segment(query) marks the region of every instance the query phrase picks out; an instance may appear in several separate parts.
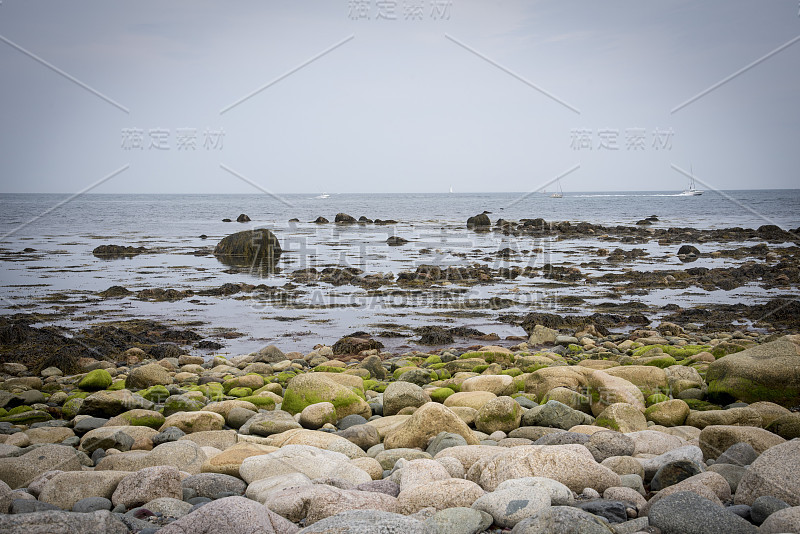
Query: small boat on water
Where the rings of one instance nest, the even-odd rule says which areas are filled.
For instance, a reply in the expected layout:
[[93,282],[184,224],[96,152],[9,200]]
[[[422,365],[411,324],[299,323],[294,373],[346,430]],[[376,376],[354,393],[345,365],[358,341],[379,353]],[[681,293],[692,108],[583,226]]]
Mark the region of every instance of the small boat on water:
[[326,199],[330,197],[331,196],[327,193],[323,192],[322,194],[315,197],[313,198],[318,199]]
[[697,196],[702,195],[704,191],[696,189],[695,182],[693,170],[690,166],[690,174],[691,174],[688,188],[682,192],[679,196]]
[[560,184],[560,180],[557,181],[558,187],[558,191],[550,195],[550,198],[563,198],[563,191]]

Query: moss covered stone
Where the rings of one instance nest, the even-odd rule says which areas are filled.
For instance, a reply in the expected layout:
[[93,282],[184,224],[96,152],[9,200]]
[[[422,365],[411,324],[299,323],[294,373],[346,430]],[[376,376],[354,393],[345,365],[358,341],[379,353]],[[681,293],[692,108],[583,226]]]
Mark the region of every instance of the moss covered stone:
[[245,387],[235,387],[228,391],[228,395],[235,397],[247,397],[251,396],[253,392],[252,389]]
[[112,384],[113,380],[109,372],[104,369],[96,369],[86,374],[80,381],[78,384],[78,388],[88,391],[95,391],[108,388]]
[[165,400],[163,412],[166,417],[176,413],[181,412],[198,411],[203,409],[204,405],[202,401],[182,395],[172,395]]
[[400,367],[394,371],[392,376],[394,380],[398,380],[404,373],[414,370],[419,369],[418,367],[414,366],[403,366],[401,367]]
[[251,396],[240,397],[238,400],[250,402],[260,409],[274,410],[276,405],[274,400],[270,397],[253,395]]
[[632,355],[635,357],[640,357],[657,348],[656,352],[660,352],[671,356],[677,360],[682,360],[688,357],[711,349],[711,345],[690,345],[678,346],[659,344],[654,345],[648,345],[642,346],[634,350]]
[[347,369],[340,367],[336,367],[322,364],[324,365],[319,365],[314,368],[314,372],[329,372],[340,373],[345,371]]
[[698,411],[717,410],[721,410],[722,407],[707,401],[696,399],[684,399],[684,400],[690,408],[692,410]]
[[669,397],[667,395],[658,393],[660,394],[654,394],[647,397],[646,401],[647,407],[658,403],[664,402],[669,400]]
[[9,414],[1,418],[0,417],[0,422],[5,422],[17,425],[30,425],[34,423],[49,421],[53,418],[49,413],[30,409],[22,412],[14,413],[9,412]]
[[455,393],[453,389],[449,388],[441,387],[443,388],[438,388],[431,392],[430,395],[432,401],[437,402],[443,403],[446,398]]
[[354,390],[335,381],[327,376],[316,373],[308,373],[294,377],[287,386],[282,405],[282,409],[294,415],[301,412],[307,406],[320,402],[330,402],[336,409],[338,419],[354,414],[358,414],[369,418],[372,413],[371,409],[364,399]]
[[78,415],[82,406],[84,399],[79,397],[72,397],[74,398],[67,399],[62,406],[62,416],[67,419],[71,419]]
[[123,421],[130,426],[146,426],[158,430],[164,423],[165,419],[164,415],[151,410],[135,409],[116,416],[115,418]]
[[170,395],[170,394],[166,387],[162,385],[157,385],[149,388],[143,391],[140,391],[139,394],[146,399],[152,402],[159,403],[164,402]]
[[111,385],[107,388],[110,391],[116,391],[120,390],[125,389],[125,382],[124,378],[119,380],[113,381]]
[[706,380],[708,384],[708,395],[711,400],[724,404],[732,400],[740,400],[750,403],[761,401],[769,401],[788,407],[796,406],[800,401],[800,374],[796,373],[800,365],[800,335],[782,336],[774,341],[722,357],[709,365],[706,372]]
[[441,356],[437,355],[432,355],[430,356],[424,360],[423,365],[428,366],[436,365],[438,364],[442,364]]
[[678,365],[676,359],[671,356],[666,354],[656,356],[648,357],[643,357],[636,360],[635,361],[636,364],[641,365],[658,367],[664,369],[674,365]]

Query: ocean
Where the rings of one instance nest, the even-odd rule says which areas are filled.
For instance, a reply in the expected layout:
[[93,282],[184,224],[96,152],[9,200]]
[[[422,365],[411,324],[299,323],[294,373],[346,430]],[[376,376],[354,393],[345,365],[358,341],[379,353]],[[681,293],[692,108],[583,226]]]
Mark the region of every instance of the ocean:
[[[471,287],[445,287],[438,291],[370,291],[359,287],[318,282],[297,288],[288,274],[300,268],[354,267],[368,274],[396,275],[422,264],[503,266],[495,253],[504,247],[525,252],[507,262],[517,266],[575,265],[587,274],[609,272],[622,267],[586,264],[602,243],[595,240],[565,240],[504,237],[496,233],[478,234],[465,230],[466,218],[488,210],[491,219],[518,220],[524,218],[629,226],[653,214],[660,219],[652,228],[683,227],[706,229],[733,227],[755,228],[771,223],[790,230],[800,227],[800,190],[712,191],[689,198],[669,192],[567,193],[560,200],[541,193],[366,194],[212,195],[112,195],[0,194],[1,313],[32,313],[48,322],[75,329],[98,321],[143,317],[197,324],[211,337],[219,329],[234,329],[245,335],[225,342],[227,352],[249,352],[271,342],[287,350],[309,350],[316,343],[331,343],[352,330],[374,331],[394,325],[404,327],[410,339],[413,327],[432,324],[474,327],[503,336],[524,334],[520,328],[497,322],[497,314],[547,310],[562,313],[587,313],[608,294],[607,288],[589,288],[524,277]],[[275,274],[233,269],[219,262],[210,252],[220,239],[233,232],[258,227],[271,228],[281,241],[284,251]],[[293,292],[292,304],[267,298],[195,296],[171,302],[153,302],[130,296],[120,299],[101,299],[97,293],[117,284],[133,292],[154,288],[201,291],[228,283],[264,285]],[[637,298],[651,307],[672,301],[684,306],[708,303],[757,303],[786,292],[748,286],[731,290],[654,290]],[[623,267],[643,270],[674,269],[681,265],[673,251],[652,242],[634,245],[650,254]],[[398,224],[342,226],[310,223],[320,215],[332,221],[340,211],[353,216],[396,220]],[[149,253],[110,261],[93,256],[92,250],[103,243],[147,248]],[[495,296],[515,303],[501,310],[488,310],[479,303]],[[711,267],[736,265],[738,260],[705,257],[695,265]],[[589,304],[580,308],[559,303],[564,295],[587,297]],[[389,247],[385,240],[394,235],[410,240],[404,247]],[[705,243],[697,246],[704,252],[741,245]],[[243,213],[253,219],[250,223],[221,222]]]

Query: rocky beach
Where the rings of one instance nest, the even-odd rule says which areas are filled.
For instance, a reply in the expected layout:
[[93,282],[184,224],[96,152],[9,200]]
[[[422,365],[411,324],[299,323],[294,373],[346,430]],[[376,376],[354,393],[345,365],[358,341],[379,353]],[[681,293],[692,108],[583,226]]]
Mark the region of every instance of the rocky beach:
[[[292,228],[330,226],[346,237],[391,228],[382,245],[412,258],[399,273],[342,265],[298,266],[286,231],[257,228],[231,233],[195,254],[216,260],[242,281],[179,287],[112,285],[100,291],[61,291],[0,317],[0,532],[272,533],[391,533],[468,534],[491,533],[800,533],[800,324],[800,229],[723,227],[710,229],[666,226],[655,215],[624,225],[500,218],[483,212],[447,230],[476,240],[481,246],[450,251],[462,262],[438,261],[401,222],[338,214]],[[249,334],[201,321],[128,311],[108,316],[98,311],[135,302],[178,306],[200,298],[214,307],[233,299],[273,315],[295,307],[314,310],[301,296],[309,291],[336,293],[344,288],[366,299],[401,298],[391,321],[372,320],[365,329],[342,332],[336,339],[311,331],[294,334],[292,347],[276,342],[243,351],[233,342]],[[109,263],[159,252],[140,242],[97,245],[92,255]],[[741,288],[761,297],[681,306],[666,296],[697,291],[736,295]],[[412,321],[415,298],[434,310],[423,325]],[[557,291],[557,298],[524,300],[534,287]],[[3,250],[5,262],[22,261],[38,252]],[[84,313],[83,325],[63,322]],[[485,289],[503,287],[503,296]]]

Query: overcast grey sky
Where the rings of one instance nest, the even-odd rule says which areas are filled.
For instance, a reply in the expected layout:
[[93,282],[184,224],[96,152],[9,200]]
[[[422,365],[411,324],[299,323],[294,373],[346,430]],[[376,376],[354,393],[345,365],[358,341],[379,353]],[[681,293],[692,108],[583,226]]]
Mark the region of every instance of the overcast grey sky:
[[[276,193],[345,192],[447,192],[529,191],[571,170],[562,180],[565,191],[680,190],[687,180],[671,166],[693,170],[706,188],[800,188],[800,39],[800,7],[797,0],[625,1],[347,0],[218,1],[2,0],[0,7],[0,192],[77,192],[129,164],[128,168],[91,191],[109,193],[257,193],[251,182]],[[710,92],[675,110],[709,88]]]

